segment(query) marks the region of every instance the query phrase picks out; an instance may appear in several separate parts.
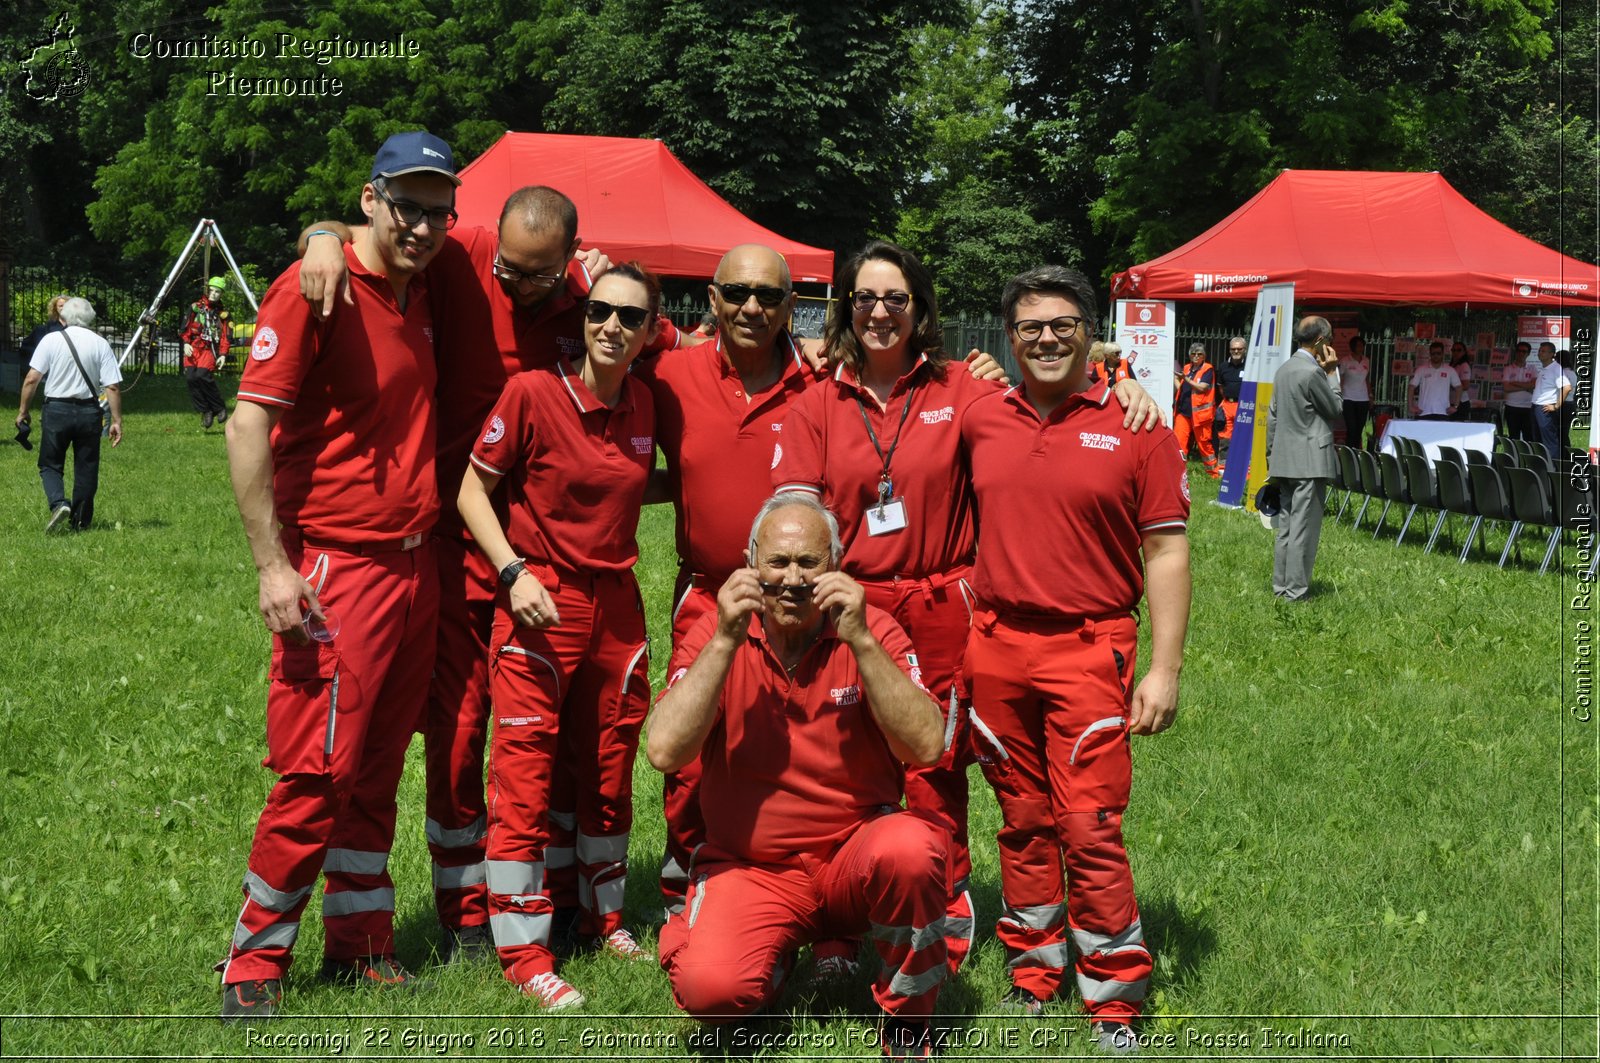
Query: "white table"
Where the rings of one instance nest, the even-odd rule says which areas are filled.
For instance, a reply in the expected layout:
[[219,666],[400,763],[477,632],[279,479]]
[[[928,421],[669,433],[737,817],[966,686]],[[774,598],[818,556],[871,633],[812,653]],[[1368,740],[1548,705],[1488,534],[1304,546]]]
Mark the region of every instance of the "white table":
[[1492,455],[1495,443],[1495,427],[1490,423],[1471,422],[1407,420],[1391,419],[1387,424],[1379,445],[1380,453],[1394,454],[1396,450],[1393,440],[1398,437],[1410,438],[1422,443],[1431,464],[1439,459],[1439,446],[1450,446],[1460,451],[1475,450],[1487,456]]

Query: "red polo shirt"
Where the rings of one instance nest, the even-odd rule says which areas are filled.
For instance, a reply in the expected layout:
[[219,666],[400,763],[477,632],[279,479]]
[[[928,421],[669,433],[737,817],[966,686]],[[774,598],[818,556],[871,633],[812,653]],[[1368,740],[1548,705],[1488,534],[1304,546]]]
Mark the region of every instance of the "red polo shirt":
[[[794,401],[770,479],[776,490],[796,488],[817,492],[839,520],[846,571],[863,579],[883,579],[898,575],[923,578],[973,561],[974,528],[971,486],[960,458],[960,419],[975,400],[1000,390],[996,383],[975,380],[961,362],[948,363],[943,381],[938,379],[924,356],[896,384],[883,411],[847,365],[840,365],[830,380]],[[890,468],[894,496],[904,499],[908,526],[901,531],[869,536],[863,511],[876,506],[882,458],[867,431],[868,420],[885,455],[894,444]]]
[[[719,701],[717,718],[702,749],[700,805],[705,817],[707,840],[717,849],[748,861],[776,861],[801,853],[827,856],[861,823],[881,810],[899,807],[904,765],[893,755],[866,702],[855,655],[826,622],[818,640],[804,656],[792,679],[768,644],[759,615],[751,617],[748,640],[736,652]],[[887,613],[868,606],[866,616],[869,629],[903,673],[919,680],[915,657],[906,634]],[[690,629],[679,652],[684,660],[694,660],[713,637],[719,617],[709,613]],[[669,687],[684,675],[686,668],[671,676]]]
[[368,543],[404,537],[432,529],[440,509],[435,477],[434,391],[437,377],[430,301],[424,276],[411,279],[403,312],[388,280],[365,269],[350,246],[345,249],[354,306],[338,301],[327,321],[317,322],[299,291],[299,262],[273,282],[260,306],[257,328],[238,391],[239,398],[283,411],[271,435],[277,517],[284,526],[300,528],[308,538],[333,543]]
[[[439,477],[441,495],[447,502],[440,520],[440,533],[464,535],[454,503],[475,439],[510,378],[530,369],[552,367],[563,357],[578,365],[584,356],[583,307],[593,280],[577,258],[569,262],[564,285],[535,309],[518,307],[492,272],[498,246],[497,230],[474,226],[454,230],[429,269],[436,319],[440,322]],[[664,328],[645,353],[675,347],[680,333],[663,317]]]
[[580,362],[583,356],[582,305],[591,279],[576,259],[569,264],[565,285],[533,312],[517,307],[493,275],[492,266],[498,248],[497,233],[491,229],[472,227],[453,230],[429,270],[435,314],[440,323],[439,436],[438,474],[440,494],[447,501],[440,523],[441,533],[462,535],[462,526],[454,504],[473,444],[509,379],[526,370],[553,366],[561,356]]
[[700,346],[674,350],[635,368],[635,376],[648,384],[656,401],[659,443],[665,456],[676,513],[677,556],[690,571],[708,576],[713,590],[735,570],[744,566],[751,524],[761,505],[771,494],[769,472],[791,402],[811,385],[815,377],[786,333],[776,345],[785,362],[780,379],[748,401],[743,383],[722,352],[720,336]]
[[629,376],[614,407],[609,409],[597,400],[570,364],[562,360],[552,369],[537,369],[512,377],[470,454],[472,463],[503,479],[509,513],[507,538],[518,554],[571,572],[630,570],[638,556],[636,533],[646,482],[654,461],[654,409],[648,389]]
[[1042,421],[1018,386],[980,399],[969,408],[960,426],[977,500],[980,542],[972,586],[983,603],[1003,613],[1054,618],[1097,617],[1129,613],[1144,594],[1140,545],[1143,532],[1185,527],[1190,508],[1185,465],[1170,429],[1163,426],[1136,433],[1122,427],[1123,413],[1102,383],[1068,399]]

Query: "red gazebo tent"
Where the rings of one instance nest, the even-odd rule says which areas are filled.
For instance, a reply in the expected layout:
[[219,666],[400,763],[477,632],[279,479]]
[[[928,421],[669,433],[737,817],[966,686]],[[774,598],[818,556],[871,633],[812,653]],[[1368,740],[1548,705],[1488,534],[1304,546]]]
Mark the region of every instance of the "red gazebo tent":
[[456,206],[464,223],[494,227],[507,195],[524,185],[544,184],[562,191],[576,203],[579,214],[579,233],[585,247],[598,247],[614,261],[639,260],[656,273],[709,279],[728,248],[748,242],[768,244],[784,256],[796,282],[830,283],[834,254],[787,239],[747,219],[676,159],[661,141],[642,139],[509,132],[461,171]]
[[1113,276],[1112,298],[1207,301],[1254,301],[1261,285],[1294,281],[1296,304],[1350,305],[1363,304],[1438,305],[1535,309],[1600,306],[1600,268],[1563,255],[1523,236],[1480,211],[1437,173],[1286,170],[1237,210],[1198,237],[1168,253]]

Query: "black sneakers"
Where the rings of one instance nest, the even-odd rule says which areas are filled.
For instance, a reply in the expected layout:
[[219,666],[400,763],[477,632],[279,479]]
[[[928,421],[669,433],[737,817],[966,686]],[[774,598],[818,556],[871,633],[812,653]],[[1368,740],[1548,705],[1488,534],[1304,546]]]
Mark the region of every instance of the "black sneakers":
[[459,962],[471,962],[495,956],[496,950],[489,925],[487,923],[457,928],[444,928],[440,948],[441,963],[447,965]]
[[1019,986],[1013,985],[1001,1000],[997,1009],[1002,1013],[1014,1014],[1029,1017],[1039,1017],[1043,1013],[1045,1002],[1029,991]]
[[394,957],[370,956],[351,961],[325,960],[320,975],[322,981],[351,986],[377,986],[397,988],[412,991],[428,988],[429,983],[403,968]]
[[223,990],[220,1017],[224,1023],[233,1023],[265,1020],[276,1016],[282,993],[281,981],[276,978],[223,985]]

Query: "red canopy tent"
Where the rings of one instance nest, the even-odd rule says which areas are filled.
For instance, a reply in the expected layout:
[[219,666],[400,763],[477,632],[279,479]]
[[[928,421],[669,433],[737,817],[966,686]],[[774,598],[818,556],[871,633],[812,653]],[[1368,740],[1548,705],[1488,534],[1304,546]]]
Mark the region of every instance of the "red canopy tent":
[[784,255],[795,281],[827,283],[832,279],[833,253],[786,239],[749,220],[706,185],[656,140],[509,132],[461,171],[456,205],[463,223],[494,227],[508,194],[525,185],[540,184],[559,189],[577,204],[583,246],[600,248],[614,261],[639,260],[652,270],[665,275],[710,278],[726,250],[741,243],[762,243]]
[[1600,306],[1600,269],[1542,246],[1489,217],[1464,198],[1438,173],[1286,170],[1228,217],[1178,249],[1113,276],[1113,298],[1208,301],[1254,301],[1261,284],[1294,282],[1296,303],[1437,305],[1527,308]]

